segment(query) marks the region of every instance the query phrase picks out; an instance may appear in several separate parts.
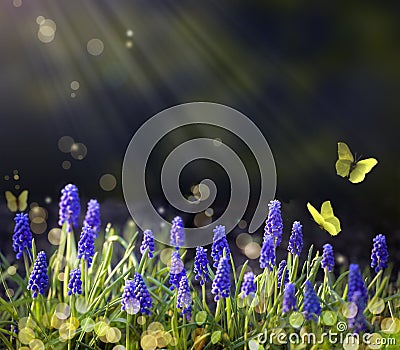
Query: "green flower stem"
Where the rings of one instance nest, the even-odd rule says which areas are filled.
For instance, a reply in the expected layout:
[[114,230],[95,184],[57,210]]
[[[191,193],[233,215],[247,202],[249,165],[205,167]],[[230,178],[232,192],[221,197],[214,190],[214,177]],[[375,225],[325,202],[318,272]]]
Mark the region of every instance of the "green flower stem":
[[183,320],[182,335],[183,345],[182,349],[185,350],[187,349],[187,341],[186,324],[186,317],[187,316],[183,315]]
[[[71,267],[71,258],[72,260],[71,253],[71,247],[73,231],[71,229],[71,231],[67,233],[66,240],[66,253],[65,257],[66,261],[64,272],[64,291],[63,289],[64,295],[64,300],[66,300],[68,293],[68,285],[69,275]],[[84,295],[87,296],[87,294]]]
[[64,254],[66,241],[67,233],[67,225],[65,222],[61,230],[60,242],[59,246],[57,250],[57,255],[55,260],[55,264],[53,272],[53,276],[51,294],[50,292],[48,297],[49,301],[52,298],[56,298],[57,292],[57,286],[59,286],[59,284],[57,280],[58,278],[58,273],[59,273],[61,269],[61,265]]
[[131,350],[130,337],[130,326],[131,316],[128,312],[127,314],[126,325],[126,350]]
[[293,261],[293,266],[291,267],[290,274],[290,280],[291,282],[295,282],[297,278],[298,268],[299,261],[299,257],[296,255],[295,254]]
[[227,324],[227,328],[229,337],[231,338],[233,337],[232,320],[232,311],[231,298],[229,295],[226,299],[226,308]]
[[29,280],[30,275],[30,271],[28,257],[25,251],[23,251],[23,257],[27,280]]

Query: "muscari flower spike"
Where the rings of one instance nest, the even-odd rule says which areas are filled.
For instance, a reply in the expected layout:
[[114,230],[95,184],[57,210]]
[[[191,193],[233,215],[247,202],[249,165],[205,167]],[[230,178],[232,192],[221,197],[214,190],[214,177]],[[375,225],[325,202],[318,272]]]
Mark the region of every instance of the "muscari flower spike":
[[229,297],[230,291],[230,266],[228,258],[223,256],[220,260],[218,266],[214,280],[212,284],[212,289],[211,293],[215,295],[214,300],[217,301],[221,298],[225,298]]
[[214,233],[213,240],[211,255],[214,261],[213,266],[216,267],[218,266],[220,260],[223,255],[224,250],[225,250],[225,254],[229,259],[230,253],[230,251],[228,242],[226,238],[225,227],[226,226],[219,225],[214,228],[213,233]]
[[170,273],[170,277],[169,282],[171,286],[170,289],[173,290],[176,288],[178,289],[179,287],[180,281],[183,276],[186,276],[186,271],[180,255],[178,251],[173,251],[171,258]]
[[275,250],[274,239],[272,235],[267,235],[264,240],[260,254],[259,263],[260,261],[260,267],[264,269],[265,268],[269,268],[270,272],[271,270],[272,272],[273,266],[275,266],[276,260]]
[[70,273],[70,279],[68,285],[68,294],[69,296],[73,294],[82,294],[82,289],[81,270],[78,268],[74,268]]
[[366,287],[358,265],[356,264],[350,264],[349,270],[348,293],[347,298],[348,296],[348,301],[355,300],[355,294],[358,293],[358,297],[364,305],[366,305],[368,301],[368,292]]
[[317,318],[321,313],[321,306],[317,295],[310,281],[306,281],[305,286],[303,306],[303,310],[304,316],[306,320],[312,320],[312,319],[316,320]]
[[184,314],[189,321],[191,317],[192,306],[191,308],[192,300],[192,299],[189,286],[187,276],[186,278],[186,275],[181,278],[179,285],[177,297],[177,308],[181,309],[183,316]]
[[174,218],[172,222],[172,226],[170,232],[170,244],[176,248],[177,249],[179,249],[179,247],[183,246],[185,242],[185,235],[183,221],[181,217],[178,216]]
[[283,313],[288,313],[288,312],[297,310],[295,291],[296,293],[295,285],[291,283],[287,283],[284,292],[282,308]]
[[374,268],[376,273],[377,273],[383,269],[388,267],[388,252],[385,235],[381,234],[378,234],[373,240],[373,247],[371,255],[371,268]]
[[243,277],[243,281],[241,287],[241,298],[247,297],[250,293],[254,293],[256,290],[256,286],[254,282],[254,277],[255,279],[254,273],[250,271],[250,272],[245,273]]
[[87,210],[83,224],[84,226],[86,225],[91,226],[95,234],[95,238],[97,238],[100,228],[101,223],[100,216],[100,206],[97,200],[93,199],[92,199],[88,202],[87,209]]
[[143,238],[142,243],[140,249],[141,254],[143,255],[148,247],[149,250],[148,251],[148,256],[150,259],[153,258],[154,254],[154,236],[152,231],[150,230],[145,230],[143,233]]
[[136,306],[140,306],[140,313],[148,315],[151,315],[152,299],[145,283],[140,273],[135,273],[134,279],[126,281],[122,297],[122,303],[121,311],[127,311],[129,314],[138,312],[131,310],[136,308]]
[[282,260],[279,265],[278,268],[277,285],[279,290],[281,288],[283,273],[286,267],[286,270],[283,283],[284,282],[283,286],[285,287],[286,285],[289,281],[289,272],[287,268],[287,264],[286,260]]
[[300,256],[303,246],[303,245],[302,224],[298,221],[293,222],[292,231],[289,241],[288,247],[288,251],[293,255],[295,255]]
[[32,249],[32,233],[30,229],[28,214],[18,213],[15,217],[15,221],[14,234],[12,238],[13,240],[13,249],[16,254],[16,258],[19,259],[22,257],[24,251],[30,254],[30,250]]
[[281,244],[283,229],[283,224],[281,214],[281,205],[280,201],[276,200],[272,200],[268,205],[269,211],[264,231],[264,242],[268,235],[274,236],[274,242],[276,248]]
[[351,300],[350,301],[354,303],[357,308],[357,312],[356,314],[353,318],[349,318],[348,321],[349,328],[355,333],[359,334],[360,333],[367,330],[367,323],[366,319],[364,315],[364,311],[366,307],[366,303],[363,299],[362,294],[358,291],[356,291],[353,295]]
[[48,285],[48,267],[45,252],[41,250],[38,254],[31,273],[28,284],[27,289],[32,291],[32,297],[35,298],[40,294],[43,295]]
[[78,243],[78,259],[79,259],[83,258],[87,263],[89,268],[91,266],[92,260],[95,253],[94,248],[94,235],[95,237],[93,230],[90,226],[84,226],[81,233],[79,242]]
[[193,270],[195,274],[195,279],[200,281],[200,285],[204,285],[209,279],[208,271],[207,264],[208,266],[207,250],[202,247],[197,247],[196,249],[196,253],[194,263],[194,268]]
[[68,184],[62,189],[61,193],[62,193],[59,205],[59,225],[61,226],[65,223],[67,223],[67,229],[69,233],[72,229],[72,226],[77,227],[80,213],[80,206],[78,190],[76,186],[72,184]]
[[334,253],[332,245],[331,245],[327,243],[323,247],[323,251],[321,263],[321,267],[324,269],[327,269],[331,273],[335,264]]

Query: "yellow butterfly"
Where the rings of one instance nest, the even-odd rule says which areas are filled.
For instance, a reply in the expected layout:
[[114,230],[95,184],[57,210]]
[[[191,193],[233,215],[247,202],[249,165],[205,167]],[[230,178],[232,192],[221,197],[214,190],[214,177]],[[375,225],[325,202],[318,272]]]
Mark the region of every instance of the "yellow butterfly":
[[349,148],[346,144],[342,142],[338,142],[338,159],[336,163],[336,171],[338,176],[345,177],[349,177],[349,180],[353,183],[358,183],[362,182],[365,178],[366,174],[369,173],[378,162],[375,158],[370,158],[361,160],[356,162]]
[[8,191],[5,192],[5,196],[7,201],[7,205],[10,211],[14,212],[19,211],[25,211],[28,205],[28,190],[25,190],[21,192],[21,193],[17,198],[12,192]]
[[335,236],[341,231],[340,222],[338,218],[334,216],[333,209],[331,205],[330,201],[325,201],[321,207],[321,214],[309,203],[307,203],[307,207],[314,220],[322,229],[326,231],[333,236]]

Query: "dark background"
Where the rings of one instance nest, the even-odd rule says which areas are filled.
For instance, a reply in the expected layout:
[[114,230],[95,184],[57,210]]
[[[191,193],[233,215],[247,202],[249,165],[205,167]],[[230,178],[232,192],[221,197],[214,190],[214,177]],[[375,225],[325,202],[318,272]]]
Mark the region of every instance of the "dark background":
[[[70,181],[79,187],[83,207],[89,198],[98,198],[102,205],[103,224],[111,220],[121,227],[129,217],[123,202],[121,183],[121,166],[127,145],[139,126],[156,113],[173,105],[195,101],[208,101],[222,103],[241,111],[255,122],[268,140],[276,161],[278,182],[277,196],[283,203],[286,241],[293,219],[303,221],[306,244],[315,243],[318,249],[327,241],[334,244],[337,251],[352,260],[368,262],[372,236],[384,232],[388,237],[391,256],[399,260],[399,195],[400,59],[400,6],[398,1],[368,4],[362,1],[296,3],[292,1],[148,1],[102,0],[72,1],[62,0],[22,1],[22,7],[10,0],[0,2],[0,140],[1,236],[11,237],[13,214],[6,209],[3,192],[7,189],[19,194],[15,184],[30,191],[29,202],[35,202],[49,210],[48,229],[56,225],[59,190]],[[339,140],[347,142],[353,151],[363,157],[374,156],[380,161],[363,184],[355,185],[335,175],[336,145]],[[336,238],[331,238],[313,223],[305,207],[308,200],[318,207],[325,199],[331,199],[337,216],[342,220],[343,232]],[[256,204],[259,181],[252,156],[240,142],[232,142],[251,171],[253,197],[246,215],[250,222],[252,205]],[[59,150],[57,140],[66,135],[87,146],[87,157],[77,160]],[[54,41],[44,44],[38,38],[37,16],[53,19],[57,26]],[[187,194],[192,180],[200,180],[210,174],[209,165],[200,163],[186,176],[191,180],[183,180],[182,191]],[[86,51],[86,43],[93,38],[100,38],[104,44],[104,53],[93,57]],[[110,173],[116,177],[117,185],[113,191],[104,191],[99,185],[100,176]],[[159,205],[164,202],[156,182],[152,191]],[[80,82],[75,98],[71,98],[71,81]],[[192,135],[188,132],[171,139],[178,144]],[[222,194],[230,187],[222,173]],[[209,137],[219,137],[221,130],[209,129]],[[214,208],[222,208],[226,197],[219,197]],[[72,162],[69,171],[61,167],[64,160]],[[177,213],[169,209],[164,216],[169,219]],[[12,179],[14,169],[21,177],[16,181]],[[11,248],[2,245],[2,252],[10,253]],[[125,34],[129,28],[135,33],[131,38]],[[186,226],[192,226],[191,217],[186,217]],[[52,203],[45,203],[45,197],[51,197]],[[261,237],[262,227],[255,235]]]

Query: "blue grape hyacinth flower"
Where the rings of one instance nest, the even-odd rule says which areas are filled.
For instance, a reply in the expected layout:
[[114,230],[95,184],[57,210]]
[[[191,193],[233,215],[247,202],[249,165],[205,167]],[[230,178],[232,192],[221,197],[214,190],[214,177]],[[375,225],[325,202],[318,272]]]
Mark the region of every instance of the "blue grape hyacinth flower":
[[141,274],[135,273],[134,279],[126,281],[122,297],[121,305],[122,304],[121,310],[125,311],[129,314],[135,314],[139,312],[146,315],[151,315],[152,299],[145,283]]
[[84,226],[81,233],[79,242],[78,243],[78,259],[79,259],[83,258],[87,263],[89,268],[91,266],[92,260],[95,253],[94,246],[94,237],[95,235],[92,228],[89,226]]
[[348,291],[348,301],[355,300],[355,294],[358,293],[358,298],[361,299],[361,302],[366,305],[368,301],[368,291],[364,281],[358,265],[356,264],[350,264],[349,270]]
[[269,211],[264,231],[264,242],[267,235],[274,236],[274,244],[276,248],[281,244],[283,229],[283,223],[281,215],[281,205],[280,201],[276,200],[272,200],[268,205]]
[[224,255],[220,260],[217,269],[216,274],[214,280],[212,284],[212,289],[211,293],[215,295],[214,300],[217,301],[221,298],[225,298],[229,297],[230,293],[230,266],[228,258]]
[[181,309],[183,316],[184,314],[189,321],[191,317],[192,306],[191,308],[192,300],[192,299],[188,281],[186,275],[181,278],[179,285],[177,297],[177,308]]
[[256,291],[256,286],[254,281],[255,277],[254,273],[250,271],[250,272],[245,273],[243,277],[243,281],[241,287],[241,299],[250,295],[250,293],[255,293]]
[[173,251],[171,258],[170,273],[170,277],[169,282],[171,286],[170,289],[173,290],[176,288],[178,289],[179,287],[180,281],[183,276],[186,276],[186,271],[180,255],[178,251]]
[[177,249],[179,249],[179,247],[183,246],[185,242],[185,235],[183,221],[181,217],[178,216],[173,219],[171,228],[170,233],[170,244],[176,248]]
[[367,323],[366,319],[364,315],[364,311],[366,307],[366,303],[363,297],[361,292],[357,291],[353,294],[353,295],[350,301],[352,302],[357,309],[357,314],[353,317],[348,319],[348,325],[351,330],[355,333],[359,334],[360,333],[367,330]]
[[377,273],[383,269],[388,267],[388,250],[386,242],[386,237],[382,234],[378,234],[373,240],[373,247],[371,255],[371,268],[374,268],[376,273]]
[[332,245],[331,245],[327,243],[323,247],[323,251],[321,263],[321,267],[329,271],[331,273],[335,264],[334,253]]
[[264,240],[260,254],[259,263],[260,261],[260,267],[264,269],[268,267],[271,272],[276,263],[276,257],[274,241],[274,237],[271,235],[267,235],[264,239]]
[[85,226],[91,226],[95,234],[95,238],[97,238],[100,230],[101,221],[100,218],[100,206],[97,200],[93,199],[92,199],[88,202],[87,209],[87,210],[83,224]]
[[143,233],[143,238],[142,243],[140,249],[141,254],[143,255],[145,252],[148,247],[148,256],[151,260],[152,257],[153,259],[155,246],[154,243],[154,236],[152,231],[150,230],[145,230]]
[[35,298],[40,294],[43,295],[48,285],[48,268],[46,256],[43,250],[38,253],[38,254],[31,273],[28,284],[27,289],[32,291],[32,297]]
[[302,224],[298,221],[293,222],[292,231],[289,241],[288,247],[288,251],[293,255],[300,256],[303,246],[303,245]]
[[78,268],[74,268],[70,273],[70,279],[68,285],[68,294],[69,296],[73,294],[82,294],[82,289],[81,270]]
[[226,238],[225,227],[226,226],[219,225],[214,228],[213,233],[214,233],[211,253],[211,257],[212,257],[214,262],[212,266],[217,267],[221,258],[223,255],[224,250],[225,250],[225,254],[229,259],[230,257],[230,250],[228,242]]
[[285,288],[284,291],[283,301],[282,305],[282,309],[283,313],[288,313],[288,312],[297,310],[297,303],[295,294],[296,292],[295,285],[291,283],[288,283]]
[[24,251],[29,255],[32,248],[32,233],[30,229],[28,214],[18,213],[15,217],[15,223],[13,238],[12,236],[13,242],[13,248],[17,259],[21,258]]
[[303,307],[303,313],[306,320],[316,320],[321,313],[321,306],[317,295],[310,281],[306,281],[305,285]]
[[65,223],[67,223],[67,231],[70,232],[73,226],[77,228],[80,212],[80,205],[78,189],[74,184],[68,184],[62,189],[61,193],[62,193],[59,205],[59,225],[61,226]]
[[193,270],[195,274],[195,279],[200,281],[200,285],[204,285],[209,279],[208,269],[207,267],[208,265],[207,250],[202,247],[197,247],[196,249],[196,253],[194,263],[194,268]]
[[278,268],[277,285],[279,290],[281,288],[283,273],[286,267],[286,269],[284,279],[283,283],[284,282],[283,286],[284,288],[289,281],[289,272],[287,268],[287,264],[286,260],[282,260],[279,265]]

